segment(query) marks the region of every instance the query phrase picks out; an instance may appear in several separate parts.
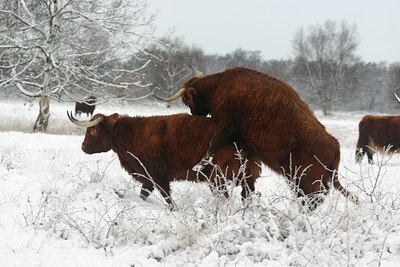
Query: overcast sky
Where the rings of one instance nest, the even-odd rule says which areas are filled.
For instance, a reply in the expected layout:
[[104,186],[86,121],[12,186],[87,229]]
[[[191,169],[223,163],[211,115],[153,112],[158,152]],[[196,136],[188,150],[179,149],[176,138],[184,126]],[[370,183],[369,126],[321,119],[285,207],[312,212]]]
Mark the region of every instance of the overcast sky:
[[155,23],[157,29],[156,33],[159,37],[173,28],[176,36],[184,37],[185,43],[189,45],[194,44],[210,54],[224,54],[232,52],[238,48],[254,51],[261,51],[264,59],[285,59],[293,57],[292,42],[295,33],[302,27],[307,30],[308,26],[322,24],[328,19],[340,22],[344,19],[349,25],[356,24],[359,40],[359,46],[357,53],[363,60],[375,62],[385,61],[389,63],[400,62],[400,0],[296,0],[196,0],[148,0],[148,7],[150,12],[158,14]]

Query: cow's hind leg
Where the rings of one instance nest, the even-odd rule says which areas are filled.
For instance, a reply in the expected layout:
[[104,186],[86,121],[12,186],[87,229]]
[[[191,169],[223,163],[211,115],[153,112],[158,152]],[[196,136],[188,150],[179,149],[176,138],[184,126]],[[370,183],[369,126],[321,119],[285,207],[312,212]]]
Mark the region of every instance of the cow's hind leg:
[[208,164],[212,163],[213,157],[215,152],[222,147],[227,144],[234,141],[232,137],[234,136],[235,131],[233,127],[229,127],[224,124],[222,125],[217,125],[217,126],[211,139],[209,147],[206,153],[200,161],[200,162],[195,165],[192,169],[192,170],[196,171],[200,171],[204,169]]
[[[328,191],[326,187],[324,186],[320,180],[316,180],[311,184],[307,182],[306,183],[302,183],[302,182],[297,186],[295,186],[295,191],[297,192],[297,196],[303,206],[307,207],[309,211],[312,211],[316,209],[319,205],[323,203],[325,196],[326,195]],[[302,178],[306,179],[306,176]]]
[[154,189],[154,188],[153,184],[149,184],[145,183],[147,184],[143,184],[140,192],[140,197],[144,200],[148,199],[147,198],[151,193]]
[[358,141],[356,146],[356,150],[355,157],[357,163],[360,163],[365,154],[367,154],[369,164],[373,164],[373,157],[374,151],[369,145],[369,138],[366,136],[359,136]]
[[251,176],[246,179],[244,179],[241,181],[241,185],[242,189],[241,194],[242,200],[244,200],[255,191],[255,178]]
[[357,145],[355,155],[356,163],[360,163],[362,160],[366,152],[364,151],[366,150],[362,148],[358,146]]
[[157,189],[159,190],[162,196],[167,203],[169,208],[172,210],[175,210],[176,208],[175,204],[172,200],[171,195],[170,184],[169,180],[165,179],[164,179],[158,184],[156,184]]
[[366,147],[366,153],[368,158],[368,162],[369,164],[373,164],[374,163],[373,161],[373,157],[374,153],[375,153],[373,149],[369,147]]
[[249,175],[249,176],[242,179],[241,183],[242,189],[241,194],[242,200],[246,199],[249,195],[255,191],[255,185],[256,179],[260,176],[261,172],[261,162],[259,161],[255,161],[250,157],[248,161],[248,166],[246,167],[246,171],[245,175]]

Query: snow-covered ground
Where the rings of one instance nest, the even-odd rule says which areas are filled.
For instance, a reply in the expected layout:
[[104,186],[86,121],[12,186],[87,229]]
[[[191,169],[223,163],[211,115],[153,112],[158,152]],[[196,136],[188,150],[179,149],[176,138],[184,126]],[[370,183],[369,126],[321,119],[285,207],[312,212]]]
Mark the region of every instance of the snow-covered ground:
[[[172,196],[178,207],[174,212],[167,208],[159,193],[155,191],[146,202],[138,197],[140,185],[121,169],[118,159],[113,152],[91,155],[84,154],[80,148],[84,132],[68,121],[65,111],[73,109],[73,105],[51,102],[50,126],[47,134],[30,133],[38,111],[38,105],[1,101],[0,131],[0,266],[400,266],[400,155],[375,157],[376,165],[370,166],[365,158],[361,164],[354,163],[354,154],[358,123],[364,113],[337,113],[329,118],[316,113],[331,134],[337,137],[341,144],[342,158],[340,168],[341,182],[351,191],[357,194],[363,203],[355,205],[333,190],[318,209],[312,212],[305,212],[292,195],[283,178],[264,167],[262,174],[256,184],[256,192],[248,203],[241,203],[239,188],[232,189],[233,195],[228,200],[212,194],[207,185],[176,181],[172,186]],[[108,114],[115,112],[132,115],[149,115],[187,112],[186,108],[168,108],[164,105],[116,104],[98,107],[96,111]],[[126,196],[121,199],[118,194]]]

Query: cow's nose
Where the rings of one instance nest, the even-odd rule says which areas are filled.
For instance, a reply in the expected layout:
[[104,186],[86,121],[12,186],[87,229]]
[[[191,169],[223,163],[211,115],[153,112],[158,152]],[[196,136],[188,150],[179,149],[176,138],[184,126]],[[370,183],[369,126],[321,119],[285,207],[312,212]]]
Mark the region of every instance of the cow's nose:
[[83,143],[81,146],[82,151],[85,151],[85,145]]

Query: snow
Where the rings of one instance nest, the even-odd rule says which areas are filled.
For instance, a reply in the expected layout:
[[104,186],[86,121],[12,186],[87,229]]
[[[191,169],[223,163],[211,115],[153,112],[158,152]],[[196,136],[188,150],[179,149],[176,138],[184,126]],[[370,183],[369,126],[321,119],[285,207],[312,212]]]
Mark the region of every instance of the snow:
[[[344,113],[339,112],[331,117],[324,117],[317,111],[317,115],[330,133],[340,140],[342,157],[339,171],[343,185],[360,197],[361,203],[357,206],[333,190],[318,209],[312,212],[305,211],[291,193],[283,178],[263,167],[262,175],[256,183],[256,193],[245,203],[240,202],[240,188],[232,188],[232,197],[226,199],[211,192],[207,185],[176,181],[172,185],[172,196],[178,207],[173,212],[167,208],[159,192],[154,192],[146,202],[139,198],[140,185],[121,169],[118,159],[112,151],[100,154],[86,155],[80,149],[84,131],[67,121],[66,110],[73,110],[73,104],[50,103],[51,116],[48,134],[31,132],[38,110],[38,105],[13,101],[2,101],[0,120],[0,243],[1,266],[251,266],[400,266],[400,190],[398,173],[400,160],[398,155],[375,155],[375,164],[370,166],[365,158],[361,164],[355,164],[354,155],[359,120],[366,114],[360,112]],[[141,115],[169,114],[187,112],[187,108],[168,108],[163,104],[112,104],[99,106],[94,113]],[[120,198],[116,192],[125,196]]]

